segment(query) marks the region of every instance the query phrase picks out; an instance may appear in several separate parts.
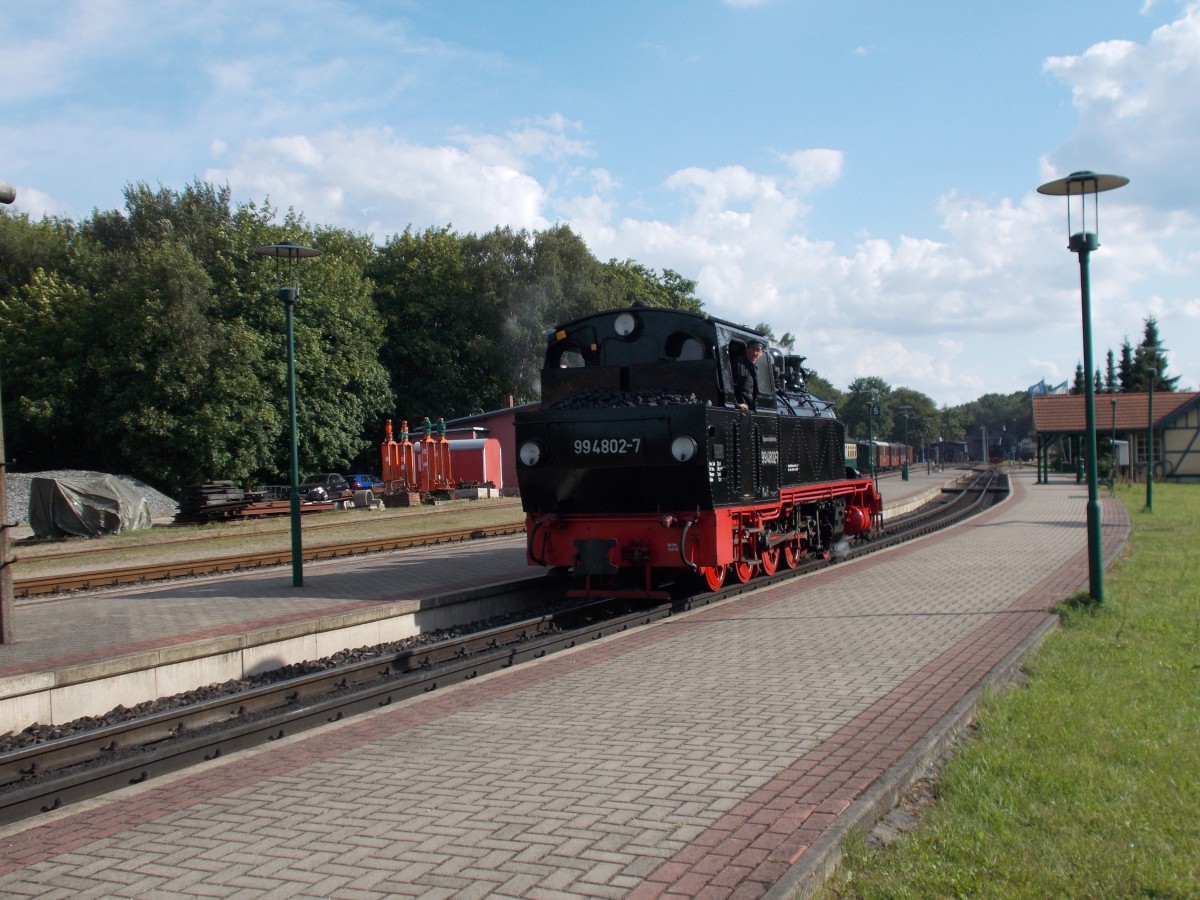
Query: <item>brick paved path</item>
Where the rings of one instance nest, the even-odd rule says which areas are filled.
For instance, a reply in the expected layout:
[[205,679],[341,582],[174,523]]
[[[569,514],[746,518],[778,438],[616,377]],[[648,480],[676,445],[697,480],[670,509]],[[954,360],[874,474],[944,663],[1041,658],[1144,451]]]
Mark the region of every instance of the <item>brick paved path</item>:
[[[1048,624],[1045,608],[1087,581],[1084,491],[1072,482],[1038,486],[1018,475],[1009,503],[953,531],[812,576],[458,687],[153,784],[0,832],[0,893],[9,896],[383,897],[388,896],[759,896],[800,886],[851,821],[970,703],[983,678]],[[1116,553],[1128,529],[1122,508],[1104,501],[1106,555]]]

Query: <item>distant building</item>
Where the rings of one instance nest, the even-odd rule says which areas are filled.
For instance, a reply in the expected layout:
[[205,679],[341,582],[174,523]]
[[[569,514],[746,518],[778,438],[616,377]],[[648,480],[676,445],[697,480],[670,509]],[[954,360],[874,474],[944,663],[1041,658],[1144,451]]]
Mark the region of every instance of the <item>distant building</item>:
[[512,405],[488,412],[476,414],[447,421],[447,438],[452,441],[461,439],[494,438],[501,443],[501,469],[503,473],[503,493],[508,494],[517,494],[517,480],[515,434],[515,414],[519,411],[538,409],[540,402]]
[[[1148,392],[1134,393],[1095,394],[1095,418],[1099,453],[1107,454],[1110,440],[1128,441],[1130,454],[1130,471],[1124,473],[1136,479],[1145,478],[1148,426],[1154,430],[1155,479],[1200,480],[1200,392],[1155,392],[1153,396],[1154,422],[1149,424],[1150,396]],[[1078,457],[1086,431],[1086,395],[1032,396],[1033,426],[1039,449],[1045,452],[1057,451],[1062,459],[1073,460]]]

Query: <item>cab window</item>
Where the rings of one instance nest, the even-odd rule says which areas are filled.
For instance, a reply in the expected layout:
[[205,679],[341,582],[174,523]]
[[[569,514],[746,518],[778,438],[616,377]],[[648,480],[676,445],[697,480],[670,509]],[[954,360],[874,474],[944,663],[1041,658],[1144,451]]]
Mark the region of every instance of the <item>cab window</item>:
[[677,332],[669,336],[664,346],[665,355],[670,359],[678,361],[694,361],[704,359],[706,355],[704,343],[693,335],[682,332]]
[[547,352],[547,365],[551,368],[581,368],[587,365],[583,350],[578,345],[565,341],[552,346]]

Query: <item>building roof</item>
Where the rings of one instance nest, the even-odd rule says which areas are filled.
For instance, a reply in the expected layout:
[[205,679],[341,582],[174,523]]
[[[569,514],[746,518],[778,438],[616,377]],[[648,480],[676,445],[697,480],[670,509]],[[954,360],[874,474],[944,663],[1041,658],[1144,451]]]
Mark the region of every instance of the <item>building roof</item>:
[[[1097,431],[1106,432],[1114,429],[1119,432],[1146,430],[1148,420],[1150,396],[1148,392],[1135,393],[1096,393],[1095,398],[1095,418]],[[1045,434],[1082,433],[1086,431],[1085,394],[1075,395],[1041,396],[1032,398],[1034,433]],[[1200,393],[1156,391],[1154,395],[1154,428],[1160,428],[1200,401]],[[1113,399],[1117,400],[1114,421]]]

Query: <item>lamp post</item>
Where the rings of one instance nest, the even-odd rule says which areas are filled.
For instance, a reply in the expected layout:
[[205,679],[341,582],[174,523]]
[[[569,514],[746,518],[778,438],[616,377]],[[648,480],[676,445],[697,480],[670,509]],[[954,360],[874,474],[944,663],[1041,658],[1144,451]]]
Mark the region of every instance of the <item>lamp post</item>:
[[1111,399],[1112,414],[1111,421],[1110,452],[1110,475],[1111,479],[1115,485],[1117,466],[1117,460],[1116,433],[1115,428],[1118,398],[1116,394],[1112,394]]
[[[1100,246],[1098,235],[1098,193],[1122,187],[1130,181],[1127,177],[1112,175],[1101,175],[1088,171],[1081,171],[1037,187],[1038,193],[1067,197],[1068,250],[1078,254],[1081,288],[1087,449],[1086,454],[1088,486],[1087,518],[1090,596],[1098,604],[1104,603],[1101,521],[1096,460],[1096,432],[1090,298],[1089,254]],[[1073,233],[1071,222],[1071,196],[1080,196],[1081,231]],[[1089,194],[1093,196],[1093,220],[1096,232],[1087,232],[1086,199]]]
[[1154,423],[1153,406],[1154,389],[1157,373],[1155,369],[1151,369],[1148,403],[1147,438],[1147,467],[1146,490],[1146,510],[1153,512],[1153,480],[1154,458],[1154,440],[1153,427]]
[[300,511],[299,477],[294,337],[294,308],[299,298],[299,259],[320,256],[320,251],[291,242],[283,242],[255,248],[260,255],[293,260],[293,286],[278,288],[275,296],[285,304],[287,354],[287,386],[289,409],[291,550],[293,577],[293,585],[299,587],[303,585],[303,571]]
[[1147,469],[1146,492],[1146,507],[1147,511],[1153,512],[1153,488],[1154,446],[1153,427],[1154,423],[1153,408],[1154,390],[1157,378],[1158,360],[1157,356],[1159,349],[1158,345],[1146,344],[1141,347],[1149,356],[1149,365],[1145,366],[1150,379],[1149,384],[1147,438]]
[[874,444],[873,423],[873,418],[879,414],[879,409],[877,403],[877,396],[873,391],[869,398],[868,405],[868,452],[869,474],[873,481],[875,478],[875,463],[876,449]]
[[[12,577],[12,561],[9,557],[9,543],[7,517],[7,497],[6,492],[7,466],[4,441],[2,416],[0,416],[0,515],[4,515],[4,520],[0,520],[0,644],[13,643],[16,639]],[[16,188],[8,183],[0,180],[0,204],[12,204],[16,198]]]
[[905,428],[904,429],[904,444],[902,468],[902,481],[909,481],[908,441],[908,434],[909,414],[912,407],[908,404],[901,404],[896,408],[904,417]]

